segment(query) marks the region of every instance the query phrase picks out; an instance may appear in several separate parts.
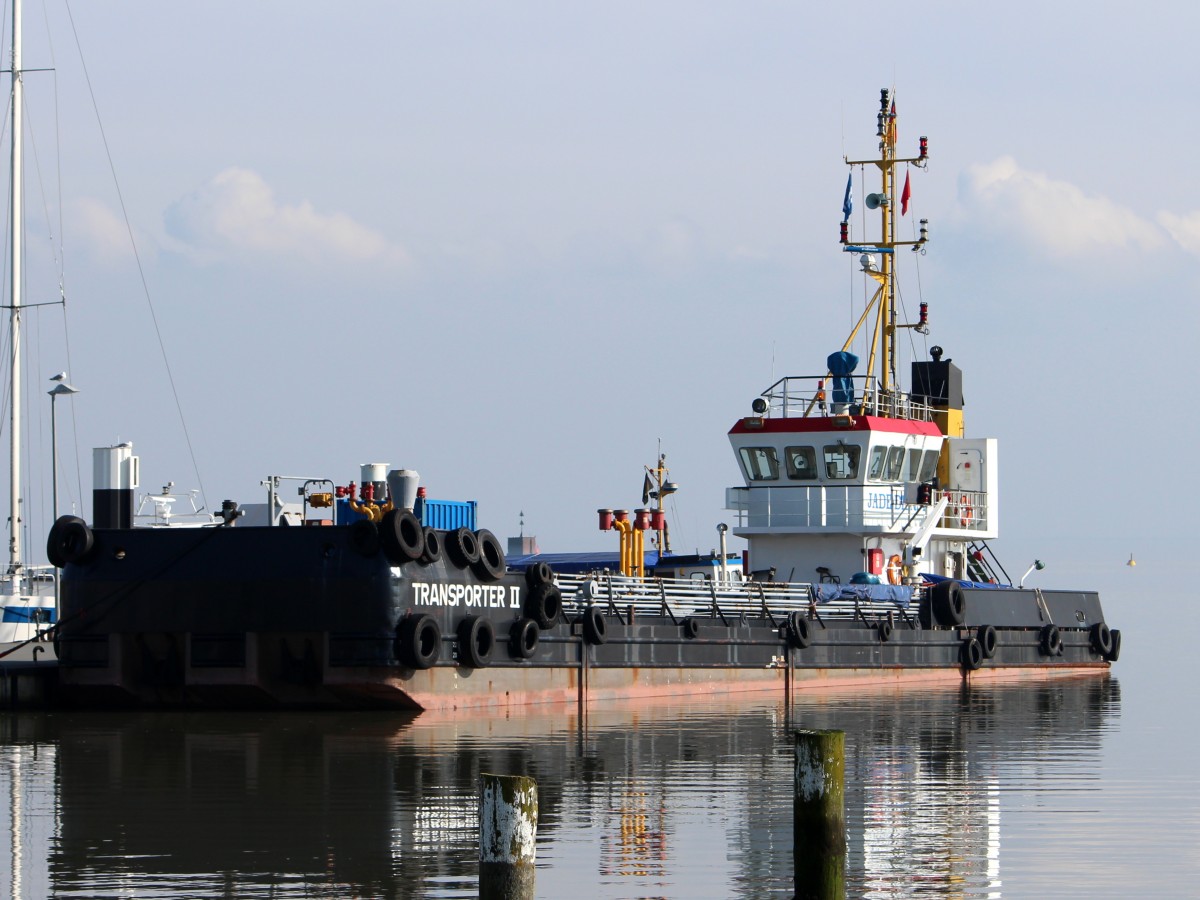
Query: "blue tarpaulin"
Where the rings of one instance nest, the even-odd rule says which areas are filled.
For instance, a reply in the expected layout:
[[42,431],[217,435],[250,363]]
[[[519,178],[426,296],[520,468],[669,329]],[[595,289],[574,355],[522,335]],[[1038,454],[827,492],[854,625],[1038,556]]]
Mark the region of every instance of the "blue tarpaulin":
[[874,584],[866,585],[843,585],[822,583],[813,586],[818,604],[840,599],[881,600],[891,601],[901,608],[907,608],[912,600],[913,588],[907,585]]
[[846,351],[840,351],[830,355],[827,359],[827,365],[832,377],[832,403],[850,405],[854,403],[854,390],[851,375],[859,361],[857,356]]

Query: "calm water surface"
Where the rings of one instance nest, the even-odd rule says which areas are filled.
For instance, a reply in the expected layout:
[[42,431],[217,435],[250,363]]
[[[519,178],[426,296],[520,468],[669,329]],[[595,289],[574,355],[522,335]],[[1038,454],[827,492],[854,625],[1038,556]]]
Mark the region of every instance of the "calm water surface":
[[839,727],[847,733],[848,895],[854,897],[1191,896],[1198,881],[1195,767],[1170,768],[1170,743],[1139,727],[1132,749],[1124,741],[1128,701],[1115,677],[991,687],[801,697],[790,710],[773,699],[734,699],[705,704],[594,708],[585,723],[563,712],[445,718],[377,714],[25,714],[0,718],[0,809],[10,826],[9,846],[0,850],[1,894],[20,897],[475,897],[476,783],[480,771],[532,774],[540,785],[538,888],[541,897],[788,897],[791,891],[791,731],[796,727]]

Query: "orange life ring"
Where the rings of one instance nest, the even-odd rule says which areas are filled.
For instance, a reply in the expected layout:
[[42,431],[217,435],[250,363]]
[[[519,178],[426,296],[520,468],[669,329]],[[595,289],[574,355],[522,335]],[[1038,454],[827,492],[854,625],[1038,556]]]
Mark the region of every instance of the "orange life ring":
[[886,572],[889,583],[893,585],[898,585],[901,583],[903,571],[902,567],[903,563],[901,556],[897,554],[891,556],[888,561],[886,568]]
[[973,520],[973,508],[969,496],[965,494],[960,496],[958,511],[960,515],[959,520],[962,527],[968,527]]

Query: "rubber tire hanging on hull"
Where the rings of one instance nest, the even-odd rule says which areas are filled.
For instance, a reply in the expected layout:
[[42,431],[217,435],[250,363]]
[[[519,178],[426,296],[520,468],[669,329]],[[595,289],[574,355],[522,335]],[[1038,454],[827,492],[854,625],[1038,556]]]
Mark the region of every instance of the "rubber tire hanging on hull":
[[1111,648],[1105,659],[1110,662],[1115,662],[1119,659],[1121,647],[1121,633],[1119,629],[1113,629],[1110,631],[1111,639]]
[[700,621],[692,617],[686,617],[681,623],[683,635],[687,638],[692,640],[698,636],[700,628]]
[[954,581],[936,583],[931,590],[931,609],[935,623],[949,627],[959,625],[964,621],[965,613],[965,594],[961,585]]
[[585,609],[583,616],[583,633],[588,644],[601,645],[607,641],[607,621],[600,608],[596,606],[590,606]]
[[78,564],[87,560],[95,547],[94,533],[82,518],[67,515],[60,517],[51,528],[47,542],[47,556],[52,565],[61,568],[68,564]]
[[1112,634],[1107,625],[1103,622],[1099,622],[1092,626],[1089,635],[1090,641],[1093,651],[1102,657],[1107,658],[1112,649]]
[[505,555],[498,539],[488,529],[481,529],[475,533],[478,550],[478,559],[471,564],[471,569],[482,582],[494,582],[503,577],[507,569]]
[[406,510],[393,509],[384,515],[379,525],[379,542],[389,561],[397,566],[419,559],[424,551],[425,537],[422,525],[414,514]]
[[982,647],[983,653],[985,659],[992,659],[995,654],[998,640],[997,636],[997,632],[994,626],[989,624],[980,626],[977,631],[976,638]]
[[1060,630],[1055,624],[1047,624],[1041,630],[1039,638],[1039,649],[1042,654],[1048,656],[1056,656],[1060,654],[1062,650],[1062,642]]
[[406,619],[399,625],[395,651],[396,657],[404,664],[416,669],[428,669],[436,663],[440,655],[441,645],[441,630],[436,620],[426,614]]
[[522,618],[513,624],[510,634],[510,653],[514,658],[529,659],[535,655],[540,641],[540,630],[537,622],[530,618]]
[[974,671],[979,669],[983,665],[984,657],[984,650],[979,640],[973,637],[964,640],[961,646],[960,653],[960,658],[963,668],[969,671]]
[[495,645],[495,631],[490,619],[471,615],[462,621],[457,629],[459,663],[474,668],[483,668],[490,664]]
[[536,562],[530,564],[525,571],[525,577],[528,587],[534,588],[540,585],[549,584],[553,583],[553,571],[550,565],[545,562]]
[[882,643],[888,642],[892,635],[894,627],[892,622],[885,619],[877,625],[877,632],[879,639]]
[[425,527],[423,530],[423,550],[421,561],[428,565],[440,561],[442,554],[442,534],[432,527]]
[[562,610],[562,597],[560,589],[556,585],[545,583],[528,589],[524,606],[524,611],[527,616],[535,621],[540,628],[545,629],[552,628],[556,623]]
[[802,611],[794,611],[789,614],[786,626],[786,636],[789,644],[797,649],[805,649],[811,645],[811,631],[808,620]]
[[451,562],[460,568],[467,568],[479,561],[479,545],[474,532],[464,526],[445,533],[444,549]]

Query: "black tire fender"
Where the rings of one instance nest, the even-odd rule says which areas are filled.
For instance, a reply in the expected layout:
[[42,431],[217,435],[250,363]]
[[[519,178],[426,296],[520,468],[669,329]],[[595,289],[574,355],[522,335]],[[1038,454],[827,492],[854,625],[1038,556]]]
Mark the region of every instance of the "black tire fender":
[[562,609],[562,597],[560,589],[555,584],[541,584],[527,590],[524,606],[525,615],[535,621],[539,628],[544,629],[552,628],[557,622]]
[[1093,651],[1102,657],[1107,658],[1112,649],[1112,633],[1108,626],[1103,622],[1098,622],[1091,627],[1089,636]]
[[1111,649],[1105,658],[1110,662],[1114,662],[1119,659],[1121,648],[1121,633],[1119,629],[1110,629],[1111,641]]
[[682,621],[681,625],[684,636],[689,639],[693,639],[698,636],[700,628],[700,623],[698,619],[691,617],[687,617]]
[[411,511],[394,509],[386,513],[379,525],[379,542],[389,561],[398,566],[419,559],[424,551],[424,532],[421,523]]
[[936,583],[931,590],[931,609],[936,623],[948,627],[959,625],[964,621],[966,597],[962,587],[955,580]]
[[464,526],[445,533],[444,550],[449,559],[460,568],[468,568],[479,560],[479,546],[474,532]]
[[1061,633],[1057,625],[1051,624],[1046,624],[1041,630],[1039,638],[1039,644],[1042,654],[1049,656],[1055,656],[1059,655],[1062,649]]
[[983,665],[984,657],[983,648],[979,640],[975,637],[971,637],[962,642],[960,652],[960,658],[963,668],[969,671],[974,671],[979,669]]
[[514,658],[529,659],[533,657],[537,651],[540,639],[540,629],[537,622],[530,618],[520,618],[512,627],[510,633],[510,653]]
[[48,536],[47,545],[47,557],[53,566],[61,568],[69,564],[80,564],[90,558],[95,546],[94,533],[82,518],[75,516],[61,516],[53,525]]
[[441,630],[436,620],[427,615],[420,615],[403,620],[399,628],[395,656],[404,664],[416,669],[428,669],[436,663],[440,655],[441,647]]
[[550,565],[544,561],[532,563],[525,569],[525,577],[528,587],[533,588],[543,584],[548,584],[553,583],[554,574]]
[[607,641],[607,621],[599,606],[588,606],[583,613],[583,633],[588,644],[601,645]]
[[892,635],[894,627],[892,622],[885,619],[878,624],[877,629],[879,640],[884,643],[888,642]]
[[482,582],[495,582],[504,576],[507,570],[505,555],[498,539],[488,529],[481,529],[475,533],[478,550],[478,559],[471,564],[471,569]]
[[423,550],[421,559],[426,565],[433,564],[441,560],[442,554],[442,533],[431,527],[425,527],[423,530]]
[[474,668],[483,668],[490,664],[496,641],[494,626],[489,619],[477,616],[470,616],[463,619],[457,630],[459,663]]
[[987,624],[979,627],[976,634],[976,638],[979,642],[983,651],[983,655],[985,659],[992,659],[995,654],[998,642],[997,631],[993,625]]
[[787,642],[797,649],[805,649],[811,645],[811,631],[808,620],[804,613],[798,610],[789,614],[786,627]]

